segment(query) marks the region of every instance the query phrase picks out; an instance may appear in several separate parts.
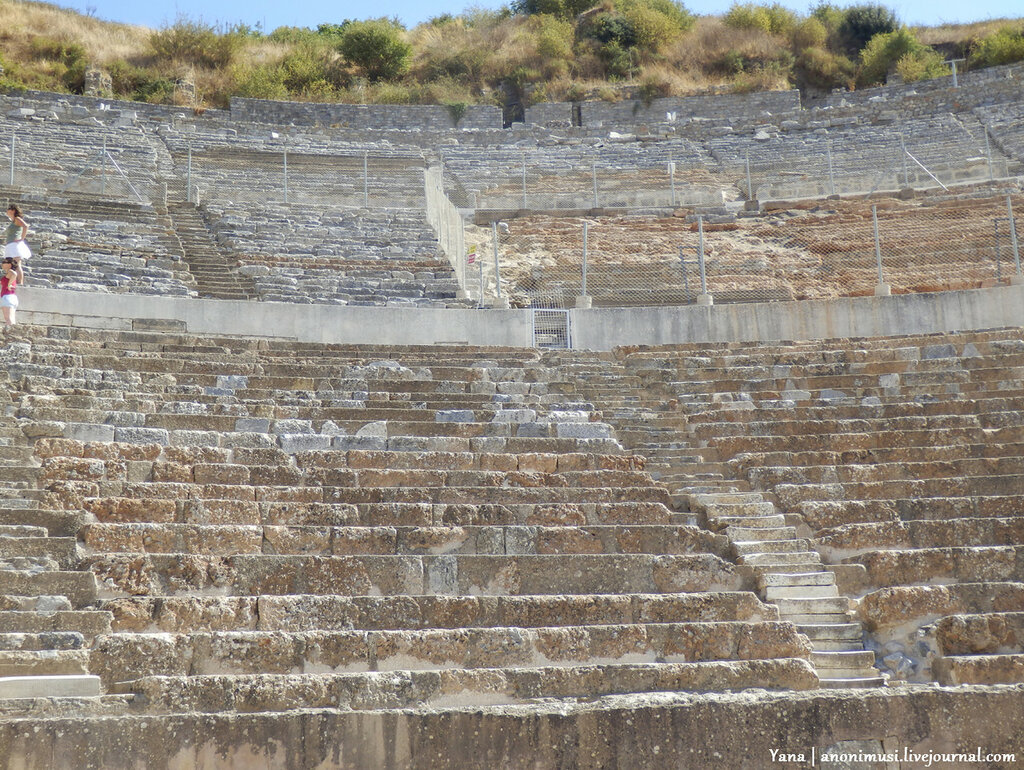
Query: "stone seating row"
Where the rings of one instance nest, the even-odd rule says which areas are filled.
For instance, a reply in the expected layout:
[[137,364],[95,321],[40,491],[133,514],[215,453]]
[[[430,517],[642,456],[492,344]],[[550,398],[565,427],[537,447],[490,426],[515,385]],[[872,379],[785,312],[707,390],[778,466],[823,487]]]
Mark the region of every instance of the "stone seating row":
[[[24,329],[4,356],[16,424],[35,455],[31,464],[20,455],[6,476],[23,507],[0,512],[0,521],[46,528],[52,541],[62,532],[76,537],[79,574],[93,579],[99,601],[91,606],[109,626],[75,628],[73,615],[52,622],[84,639],[67,666],[96,675],[108,693],[134,693],[133,706],[150,714],[187,706],[212,711],[274,709],[283,701],[314,708],[325,692],[369,706],[502,702],[679,688],[814,687],[807,643],[750,592],[751,578],[731,564],[722,538],[677,520],[668,493],[644,472],[642,459],[624,455],[591,403],[548,391],[557,373],[534,351],[451,349],[440,361],[435,348],[388,349],[388,360],[371,348],[282,344],[174,335]],[[286,436],[372,441],[369,451],[337,445],[307,452],[280,444]],[[217,693],[230,681],[239,693],[227,702]],[[340,618],[353,610],[362,616],[357,626]],[[178,624],[171,637],[151,624]],[[438,690],[437,667],[449,680]]]
[[18,204],[30,226],[29,242],[33,250],[29,278],[32,283],[66,289],[106,292],[193,296],[194,281],[183,258],[180,242],[168,233],[169,224],[159,212],[147,205],[107,200],[103,197],[86,195],[41,195],[25,188],[8,188],[9,199]]
[[[1020,650],[1011,645],[988,656],[966,654],[928,623],[958,613],[971,620],[940,620],[938,627],[1012,622],[1002,614],[1019,612],[1022,581],[1019,469],[1019,330],[999,330],[970,334],[850,341],[846,352],[829,343],[793,343],[748,351],[743,345],[685,349],[629,352],[625,370],[638,375],[647,388],[658,382],[666,398],[716,383],[679,408],[679,425],[690,437],[690,452],[770,493],[800,532],[788,547],[794,552],[811,547],[832,564],[841,585],[856,597],[873,646],[906,679],[952,683],[1019,682]],[[987,595],[1004,597],[994,606],[982,599]],[[729,376],[729,366],[740,367],[740,377]],[[943,597],[932,597],[942,583]]]

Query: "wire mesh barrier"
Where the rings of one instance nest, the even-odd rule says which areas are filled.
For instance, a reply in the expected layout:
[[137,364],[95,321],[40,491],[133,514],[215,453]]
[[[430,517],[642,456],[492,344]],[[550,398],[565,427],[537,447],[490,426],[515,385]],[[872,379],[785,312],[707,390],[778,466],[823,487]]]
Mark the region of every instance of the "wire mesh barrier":
[[953,184],[990,181],[1020,174],[1024,168],[1016,158],[1003,153],[999,141],[973,116],[945,114],[900,125],[854,126],[844,129],[784,131],[769,125],[751,134],[712,136],[702,145],[683,139],[637,142],[631,149],[615,143],[583,147],[538,148],[532,154],[484,153],[472,148],[449,152],[444,156],[446,186],[459,206],[482,210],[520,210],[537,211],[721,205],[740,200],[806,199],[881,191],[940,189]]
[[156,180],[155,152],[146,142],[125,142],[122,134],[113,132],[84,140],[49,126],[35,127],[33,131],[11,132],[0,150],[6,161],[6,167],[0,176],[9,186],[93,195],[108,199],[146,203],[159,196],[162,187]]
[[345,154],[320,154],[286,150],[249,150],[213,146],[197,150],[187,147],[172,154],[174,177],[170,186],[183,199],[198,203],[210,198],[250,202],[262,200],[292,204],[335,205],[368,208],[422,208],[424,204],[424,161],[422,156],[400,153],[372,155],[368,152]]
[[484,296],[496,291],[498,282],[513,305],[538,308],[567,308],[579,305],[581,296],[590,298],[594,306],[664,305],[697,303],[710,296],[715,303],[815,299],[874,294],[883,286],[894,292],[951,290],[997,285],[1020,275],[1021,228],[1017,212],[1024,211],[1024,196],[989,194],[978,197],[943,197],[921,201],[900,199],[829,201],[744,218],[638,215],[581,217],[528,216],[487,227],[468,227],[467,248],[497,257],[483,260],[480,283]]

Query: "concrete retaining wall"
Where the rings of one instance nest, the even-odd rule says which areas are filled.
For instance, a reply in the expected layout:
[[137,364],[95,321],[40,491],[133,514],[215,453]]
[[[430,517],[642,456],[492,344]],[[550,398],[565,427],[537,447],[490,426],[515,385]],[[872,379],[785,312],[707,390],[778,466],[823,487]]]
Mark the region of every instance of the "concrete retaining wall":
[[[977,290],[829,300],[732,305],[571,310],[575,345],[582,349],[606,350],[619,345],[656,345],[695,342],[767,341],[903,335],[1024,325],[1024,285]],[[533,346],[531,311],[339,306],[182,299],[132,295],[114,295],[27,287],[22,288],[22,322],[67,324],[76,326],[130,329],[149,319],[175,320],[194,333],[279,337],[322,343],[411,344],[459,343],[526,347]]]
[[719,305],[707,308],[694,306],[675,308],[629,308],[574,311],[574,338],[580,348],[606,349],[619,345],[642,344],[658,345],[696,341],[716,342],[797,340],[901,335],[1016,326],[1024,326],[1024,285],[988,289],[910,294],[887,297],[862,297],[831,300]]

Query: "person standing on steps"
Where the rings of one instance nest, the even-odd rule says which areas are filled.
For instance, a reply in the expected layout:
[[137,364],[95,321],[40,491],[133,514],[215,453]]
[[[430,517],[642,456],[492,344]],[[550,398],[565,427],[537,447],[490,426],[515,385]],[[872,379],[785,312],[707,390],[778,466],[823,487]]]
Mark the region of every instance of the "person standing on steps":
[[5,326],[13,326],[16,322],[16,310],[18,306],[18,298],[16,294],[17,285],[22,281],[23,277],[20,261],[16,261],[6,256],[0,264],[0,306],[2,310]]
[[25,240],[28,233],[28,227],[19,208],[12,203],[7,209],[6,213],[10,221],[5,232],[5,244],[4,259],[14,259],[18,265],[18,272],[21,273],[20,265],[21,261],[30,257],[31,252]]

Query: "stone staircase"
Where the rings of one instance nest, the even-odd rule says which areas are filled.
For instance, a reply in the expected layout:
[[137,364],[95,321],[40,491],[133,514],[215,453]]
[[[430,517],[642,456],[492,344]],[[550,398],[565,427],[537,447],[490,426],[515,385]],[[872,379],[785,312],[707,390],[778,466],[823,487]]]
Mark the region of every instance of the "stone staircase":
[[200,297],[246,300],[255,296],[256,292],[251,279],[233,270],[219,248],[195,206],[187,202],[168,203],[168,213],[185,260],[195,278]]
[[826,568],[806,538],[797,537],[798,515],[788,518],[760,493],[751,492],[748,480],[736,478],[727,464],[717,462],[715,448],[695,447],[686,432],[687,416],[667,410],[656,394],[641,385],[640,380],[609,360],[598,363],[571,366],[575,386],[580,388],[580,395],[593,401],[627,448],[647,458],[646,467],[654,478],[669,489],[679,520],[727,536],[737,564],[752,569],[761,599],[778,607],[781,620],[791,621],[812,643],[811,661],[824,688],[863,688],[885,686],[888,678],[874,667],[875,653],[864,648],[862,624],[853,617],[849,599],[839,594],[834,573]]
[[874,668],[875,654],[863,647],[863,625],[852,616],[849,599],[839,594],[834,573],[823,565],[820,555],[812,549],[808,539],[797,537],[797,528],[759,493],[694,494],[690,504],[703,513],[707,527],[728,536],[738,564],[750,566],[755,573],[760,596],[765,602],[778,606],[781,619],[791,621],[810,639],[813,650],[811,661],[818,673],[821,686],[833,688],[885,686],[887,677]]
[[74,517],[38,510],[31,489],[39,468],[32,465],[32,451],[17,428],[4,426],[0,434],[0,568],[0,700],[15,699],[92,698],[101,695],[100,678],[89,673],[89,645],[98,635],[110,632],[112,613],[91,609],[98,597],[94,575],[76,570],[78,561]]

